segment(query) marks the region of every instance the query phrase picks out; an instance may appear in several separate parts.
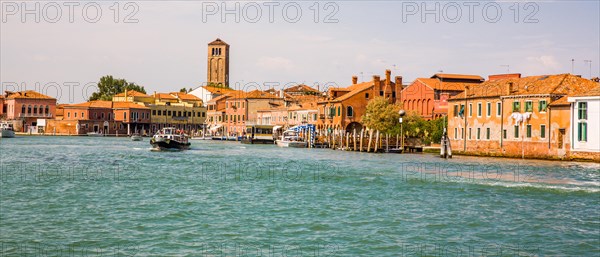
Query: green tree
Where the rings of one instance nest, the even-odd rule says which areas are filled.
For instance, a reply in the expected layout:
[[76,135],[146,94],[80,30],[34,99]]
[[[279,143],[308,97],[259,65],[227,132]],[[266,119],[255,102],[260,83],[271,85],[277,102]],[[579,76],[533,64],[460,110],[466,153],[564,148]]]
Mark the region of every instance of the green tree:
[[134,83],[130,83],[123,79],[116,79],[109,75],[101,77],[97,85],[98,91],[93,93],[89,98],[89,101],[98,100],[105,100],[110,101],[114,95],[122,93],[126,90],[133,90],[146,94],[145,88]]
[[368,102],[365,115],[362,116],[361,120],[364,126],[372,129],[377,130],[383,133],[395,133],[399,127],[399,120],[398,122],[400,116],[398,112],[401,108],[399,105],[389,103],[388,100],[382,97],[377,97]]
[[188,92],[186,88],[184,87],[185,88],[181,88],[179,92],[186,93]]

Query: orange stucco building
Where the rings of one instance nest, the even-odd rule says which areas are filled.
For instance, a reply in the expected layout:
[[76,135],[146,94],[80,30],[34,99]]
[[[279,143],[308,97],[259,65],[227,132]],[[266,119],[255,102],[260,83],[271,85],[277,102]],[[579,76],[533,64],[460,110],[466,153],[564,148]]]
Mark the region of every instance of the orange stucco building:
[[351,133],[354,129],[359,130],[362,128],[361,121],[361,117],[365,114],[367,105],[370,100],[377,96],[381,96],[387,98],[391,103],[395,103],[399,94],[402,89],[402,76],[395,77],[395,82],[391,82],[391,71],[387,69],[385,79],[381,80],[379,75],[374,75],[371,81],[361,83],[357,83],[358,78],[355,75],[352,79],[352,85],[345,88],[335,88],[329,89],[326,100],[318,102],[319,119],[317,125],[317,129],[328,129],[345,130]]
[[15,131],[25,132],[34,130],[37,131],[39,123],[45,123],[46,120],[55,119],[56,99],[32,90],[24,91],[16,92],[6,91],[4,95],[2,107],[3,119],[12,120],[14,125]]
[[569,74],[540,76],[494,78],[479,85],[473,86],[466,86],[465,91],[449,99],[448,122],[448,133],[453,150],[468,154],[498,156],[540,158],[551,158],[566,159],[570,158],[571,139],[567,136],[571,133],[571,121],[570,106],[566,99],[570,95],[590,90],[598,86],[598,83]]

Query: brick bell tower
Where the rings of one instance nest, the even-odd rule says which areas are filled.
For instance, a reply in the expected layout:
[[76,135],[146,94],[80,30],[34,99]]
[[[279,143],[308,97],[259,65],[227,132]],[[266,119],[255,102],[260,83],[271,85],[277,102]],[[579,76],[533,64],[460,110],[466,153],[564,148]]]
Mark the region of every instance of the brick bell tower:
[[208,55],[207,62],[208,60],[207,71],[207,83],[210,85],[225,87],[229,88],[229,45],[220,39],[218,37],[216,40],[208,44]]

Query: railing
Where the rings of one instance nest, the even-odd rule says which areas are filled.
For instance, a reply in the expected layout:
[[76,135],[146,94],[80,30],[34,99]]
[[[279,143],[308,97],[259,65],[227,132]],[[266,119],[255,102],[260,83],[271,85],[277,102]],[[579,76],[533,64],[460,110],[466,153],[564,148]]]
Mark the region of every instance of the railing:
[[36,113],[38,114],[30,113],[21,113],[17,116],[20,117],[26,118],[29,117],[39,117],[37,118],[46,117],[52,117],[52,114],[50,113]]

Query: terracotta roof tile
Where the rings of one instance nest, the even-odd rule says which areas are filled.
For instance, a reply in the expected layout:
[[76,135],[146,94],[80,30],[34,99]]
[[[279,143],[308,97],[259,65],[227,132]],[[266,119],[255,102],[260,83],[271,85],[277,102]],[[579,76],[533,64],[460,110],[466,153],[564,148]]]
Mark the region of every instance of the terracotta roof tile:
[[148,107],[134,103],[130,102],[113,102],[113,108],[117,108],[121,109],[126,108],[143,109],[149,109]]
[[473,86],[473,83],[448,82],[442,82],[438,79],[430,78],[419,78],[415,80],[418,81],[423,84],[435,90],[439,90],[460,91],[464,91],[465,87],[465,85]]
[[578,92],[571,95],[569,95],[574,97],[585,96],[600,96],[600,83],[596,82],[598,85],[594,88],[590,90]]
[[475,80],[479,80],[483,82],[485,79],[482,77],[478,75],[458,74],[437,73],[436,73],[430,78],[434,78],[451,79],[462,79]]
[[[570,95],[588,91],[596,87],[598,83],[569,74],[558,74],[554,75],[532,76],[520,78],[513,78],[501,79],[493,81],[488,81],[469,88],[467,98],[495,97],[506,96],[508,87],[512,84],[513,90],[509,95],[537,95],[541,94],[566,95]],[[465,92],[461,92],[450,99],[465,99]]]
[[224,41],[219,38],[218,38],[212,42],[211,42],[207,45],[228,45],[228,44],[224,42]]
[[112,108],[113,104],[113,102],[111,101],[103,101],[99,100],[97,101],[92,101],[76,104],[66,105],[63,107],[71,108],[69,107],[86,108]]
[[[132,97],[138,96],[139,97],[150,97],[150,96],[141,92],[133,90],[127,90],[127,96]],[[125,92],[121,92],[123,93],[116,94],[115,97],[123,97],[125,96]]]
[[233,91],[236,91],[230,88],[221,87],[207,86],[201,86],[208,91],[213,94],[218,93],[224,93]]
[[55,99],[55,98],[42,94],[32,90],[28,90],[24,91],[14,92],[6,91],[7,97],[5,98],[10,99]]

